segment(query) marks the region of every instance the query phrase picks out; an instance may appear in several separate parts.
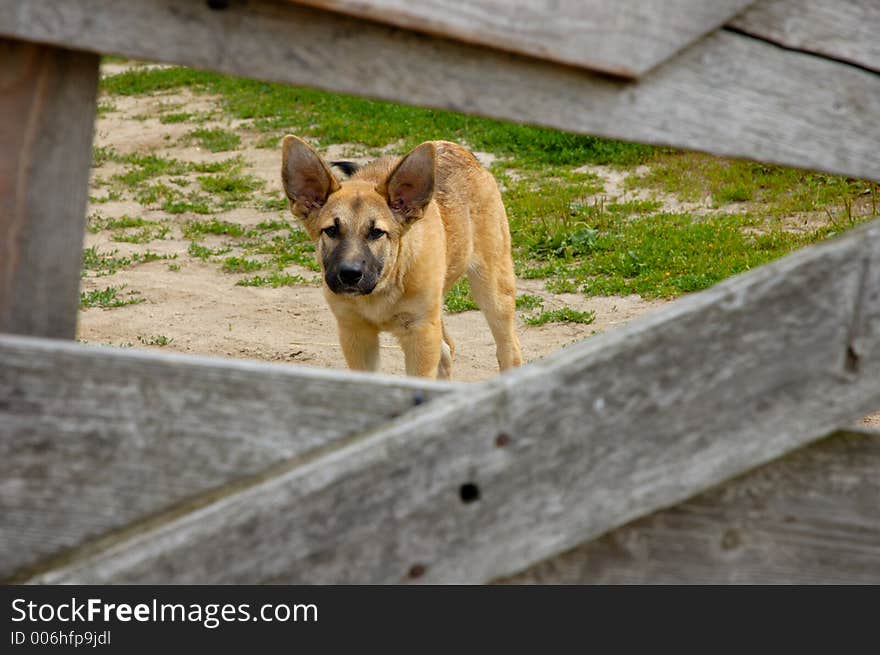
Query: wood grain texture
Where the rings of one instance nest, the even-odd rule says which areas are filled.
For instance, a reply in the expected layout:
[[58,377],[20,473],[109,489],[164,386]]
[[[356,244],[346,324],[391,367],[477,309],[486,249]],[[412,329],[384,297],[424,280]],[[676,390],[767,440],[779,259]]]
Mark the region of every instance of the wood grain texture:
[[874,222],[831,242],[820,244],[671,304],[666,309],[565,349],[548,358],[416,411],[388,426],[191,513],[34,578],[38,582],[142,583],[404,583],[415,564],[422,566],[421,582],[482,582],[516,572],[642,516],[677,503],[806,444],[880,406],[880,223]]
[[755,0],[666,0],[660,3],[635,0],[475,0],[466,3],[448,0],[294,0],[299,4],[336,11],[405,28],[580,67],[628,77],[639,77],[700,37],[712,31],[751,4]]
[[96,55],[0,38],[0,332],[74,338],[79,302],[79,285],[99,62]]
[[848,65],[786,50],[753,38],[721,30],[701,40],[636,82],[620,81],[570,68],[437,38],[409,33],[370,22],[281,2],[254,0],[214,12],[196,0],[144,0],[135,4],[118,0],[0,0],[0,33],[38,41],[97,50],[142,59],[180,63],[211,70],[453,110],[632,141],[675,146],[880,180],[880,76]]
[[879,584],[880,576],[880,434],[849,432],[835,435],[673,507],[635,521],[600,538],[499,582],[507,584]]
[[786,47],[853,63],[880,73],[880,4],[875,0],[766,0],[755,4],[728,23],[731,28],[774,42]]
[[380,424],[456,387],[413,379],[384,377],[160,353],[141,352],[0,335],[0,578],[11,575],[15,570],[235,481],[247,478]]

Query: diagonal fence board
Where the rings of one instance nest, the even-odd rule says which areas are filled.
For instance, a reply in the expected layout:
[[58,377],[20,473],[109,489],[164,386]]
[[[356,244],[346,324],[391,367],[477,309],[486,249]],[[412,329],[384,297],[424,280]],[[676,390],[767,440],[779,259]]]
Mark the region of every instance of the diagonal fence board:
[[677,302],[655,314],[563,350],[552,357],[426,407],[321,457],[162,525],[34,578],[36,582],[141,583],[397,583],[416,575],[420,582],[476,582],[511,574],[648,513],[672,505],[804,445],[880,406],[880,221],[834,240],[806,249]]
[[400,377],[380,376],[163,353],[116,349],[0,334],[0,580],[29,565],[200,495],[301,457],[383,423],[419,404],[450,392],[456,385]]
[[779,44],[785,47],[853,63],[880,73],[880,3],[874,0],[764,0],[754,4],[746,11],[728,23],[729,27]]
[[89,167],[98,81],[99,58],[93,54],[0,38],[0,332],[74,338],[79,298],[79,277],[88,190]]
[[848,430],[836,434],[673,507],[640,519],[500,582],[506,584],[873,584],[880,582],[880,450],[880,432]]
[[755,0],[666,0],[662,3],[639,0],[513,0],[475,0],[466,3],[448,0],[292,0],[297,3],[340,12],[405,28],[584,68],[627,77],[639,77],[699,38],[717,28]]
[[483,48],[401,31],[371,22],[281,2],[256,0],[218,12],[195,0],[144,0],[135,4],[118,0],[0,0],[0,33],[13,37],[146,59],[172,62],[223,72],[453,110],[627,140],[675,146],[880,180],[880,76],[853,66],[786,49],[722,29],[694,44],[637,82],[627,82]]

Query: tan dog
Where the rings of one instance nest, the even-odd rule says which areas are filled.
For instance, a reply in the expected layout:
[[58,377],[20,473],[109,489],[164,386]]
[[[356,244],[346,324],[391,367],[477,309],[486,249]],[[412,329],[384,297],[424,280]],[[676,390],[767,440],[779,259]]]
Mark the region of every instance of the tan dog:
[[424,142],[402,158],[384,157],[359,169],[348,162],[340,163],[352,176],[340,183],[314,149],[296,136],[286,136],[283,141],[282,180],[292,211],[315,242],[318,260],[322,265],[325,297],[337,320],[342,350],[350,369],[377,371],[379,360],[379,331],[389,331],[397,337],[404,351],[407,375],[450,378],[454,345],[442,321],[443,297],[462,275],[467,274],[475,300],[484,313],[495,340],[500,370],[521,365],[520,345],[514,331],[515,287],[508,221],[496,182],[467,149],[447,141]]

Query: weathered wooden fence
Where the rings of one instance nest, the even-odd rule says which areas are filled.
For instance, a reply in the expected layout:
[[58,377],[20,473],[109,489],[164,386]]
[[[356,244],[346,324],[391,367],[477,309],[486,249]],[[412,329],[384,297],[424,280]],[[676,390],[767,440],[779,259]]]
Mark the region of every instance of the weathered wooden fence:
[[841,427],[880,407],[880,223],[875,222],[676,302],[664,310],[478,386],[87,346],[74,343],[76,306],[98,59],[105,52],[541,124],[588,133],[778,162],[880,180],[880,6],[867,0],[610,2],[307,1],[97,0],[0,0],[0,227],[0,348],[0,579],[41,582],[589,582],[880,582],[880,435]]

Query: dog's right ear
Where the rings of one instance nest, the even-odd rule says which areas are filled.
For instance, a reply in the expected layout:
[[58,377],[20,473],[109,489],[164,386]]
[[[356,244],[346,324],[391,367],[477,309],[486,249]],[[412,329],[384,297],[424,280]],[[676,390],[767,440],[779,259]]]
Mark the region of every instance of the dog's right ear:
[[329,195],[341,187],[325,163],[313,148],[303,140],[293,135],[286,135],[282,143],[282,179],[285,192],[291,203],[291,209],[298,218],[305,220],[317,213],[325,203]]

